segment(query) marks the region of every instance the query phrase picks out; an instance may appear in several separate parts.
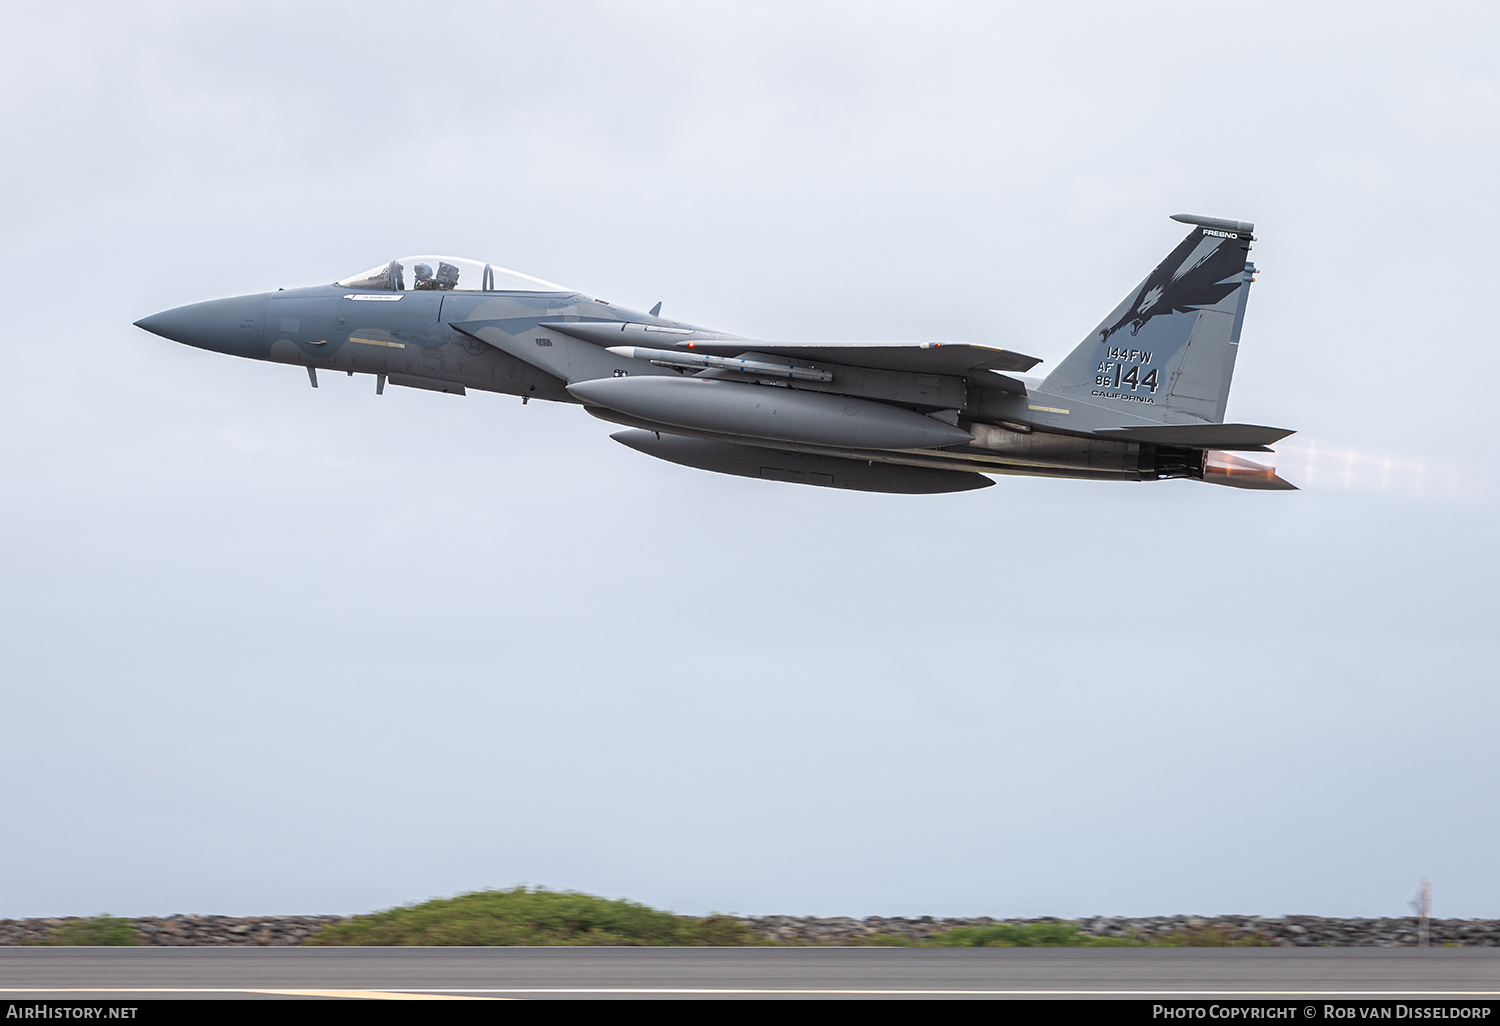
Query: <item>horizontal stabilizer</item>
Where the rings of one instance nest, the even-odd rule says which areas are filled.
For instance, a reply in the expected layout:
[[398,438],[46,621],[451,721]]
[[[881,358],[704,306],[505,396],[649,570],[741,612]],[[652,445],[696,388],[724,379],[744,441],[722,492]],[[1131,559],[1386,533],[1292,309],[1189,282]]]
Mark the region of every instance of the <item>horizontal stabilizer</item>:
[[934,494],[973,490],[994,485],[994,481],[979,473],[909,466],[786,451],[635,429],[614,433],[611,438],[637,451],[683,466],[737,476],[851,490],[900,494]]
[[1264,451],[1264,447],[1292,434],[1293,430],[1257,425],[1204,423],[1099,429],[1093,433],[1097,436],[1151,444],[1221,450]]

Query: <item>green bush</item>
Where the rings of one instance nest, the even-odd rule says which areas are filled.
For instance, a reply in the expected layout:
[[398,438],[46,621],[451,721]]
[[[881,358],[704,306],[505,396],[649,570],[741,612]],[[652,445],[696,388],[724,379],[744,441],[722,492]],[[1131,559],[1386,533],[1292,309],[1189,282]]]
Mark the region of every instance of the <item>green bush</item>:
[[112,917],[106,914],[93,917],[69,920],[56,930],[47,943],[54,945],[73,946],[130,946],[139,942],[132,920]]
[[308,945],[417,946],[591,945],[743,945],[755,942],[749,929],[730,916],[711,916],[706,918],[680,917],[631,901],[606,899],[576,892],[559,892],[522,887],[505,890],[487,890],[390,909],[323,928],[303,943]]
[[708,946],[744,946],[758,943],[750,928],[733,916],[714,915],[701,919],[693,919],[689,917],[673,917],[678,920],[680,938],[676,943],[682,944]]
[[930,943],[940,946],[1058,947],[1093,946],[1131,946],[1134,942],[1128,939],[1096,937],[1081,933],[1077,924],[1069,921],[1050,921],[1028,924],[999,924],[987,927],[959,928],[936,933]]

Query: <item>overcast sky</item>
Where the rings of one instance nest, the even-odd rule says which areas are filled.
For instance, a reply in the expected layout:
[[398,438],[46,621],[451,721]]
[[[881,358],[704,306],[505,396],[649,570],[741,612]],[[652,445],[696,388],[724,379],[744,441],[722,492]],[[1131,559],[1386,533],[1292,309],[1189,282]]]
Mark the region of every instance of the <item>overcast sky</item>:
[[[905,915],[1267,914],[1399,915],[1426,876],[1438,915],[1500,917],[1496,620],[1495,289],[1500,157],[1500,16],[1491,4],[381,4],[5,4],[0,47],[0,268],[8,285],[0,405],[0,915],[347,913],[521,881],[627,897],[686,913]],[[975,494],[874,496],[708,475],[630,452],[579,409],[480,393],[457,398],[326,375],[188,349],[131,327],[136,318],[187,302],[333,280],[410,251],[475,256],[627,305],[758,338],[982,341],[1058,362],[1180,239],[1179,210],[1254,221],[1261,241],[1228,419],[1297,428],[1276,461],[1302,492],[1261,494],[1180,481],[1127,485],[1010,478]]]

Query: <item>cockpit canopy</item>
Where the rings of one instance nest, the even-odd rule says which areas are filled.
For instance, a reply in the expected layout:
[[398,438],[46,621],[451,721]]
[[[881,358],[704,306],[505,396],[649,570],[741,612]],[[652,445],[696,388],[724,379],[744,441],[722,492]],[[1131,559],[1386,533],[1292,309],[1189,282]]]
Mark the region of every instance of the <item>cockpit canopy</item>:
[[343,287],[374,290],[407,291],[487,291],[570,292],[565,287],[513,271],[471,259],[426,255],[401,258],[338,282]]

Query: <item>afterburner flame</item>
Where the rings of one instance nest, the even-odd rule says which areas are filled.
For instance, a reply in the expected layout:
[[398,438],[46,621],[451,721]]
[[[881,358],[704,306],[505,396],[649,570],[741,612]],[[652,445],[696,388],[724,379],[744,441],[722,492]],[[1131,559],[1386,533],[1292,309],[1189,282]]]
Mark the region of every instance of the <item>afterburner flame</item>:
[[1277,443],[1275,457],[1265,457],[1275,462],[1279,473],[1295,482],[1303,489],[1331,489],[1445,498],[1487,496],[1489,487],[1489,475],[1458,464],[1310,439],[1299,439]]

